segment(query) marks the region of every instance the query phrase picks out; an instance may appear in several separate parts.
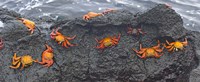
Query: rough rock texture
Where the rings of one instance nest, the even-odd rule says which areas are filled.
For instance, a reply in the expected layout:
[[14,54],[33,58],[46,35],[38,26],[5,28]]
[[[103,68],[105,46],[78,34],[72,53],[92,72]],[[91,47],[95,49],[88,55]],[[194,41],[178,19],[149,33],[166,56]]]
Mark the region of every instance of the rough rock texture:
[[[102,17],[97,17],[93,19],[88,21],[84,21],[81,17],[76,19],[60,18],[56,20],[47,17],[41,18],[28,18],[36,22],[37,26],[42,31],[41,35],[37,30],[33,35],[30,35],[25,26],[15,19],[15,17],[21,17],[20,15],[14,12],[4,9],[0,9],[0,18],[4,23],[4,28],[2,29],[0,37],[3,37],[5,44],[5,48],[0,51],[0,61],[1,65],[0,70],[0,81],[5,82],[144,82],[189,82],[190,72],[199,65],[199,61],[197,55],[199,47],[199,37],[200,33],[196,32],[195,33],[187,30],[183,27],[183,22],[180,16],[172,9],[168,8],[164,5],[157,5],[152,9],[144,13],[139,15],[132,13],[127,10],[119,10],[115,12],[112,12]],[[167,39],[172,41],[175,40],[179,40],[183,41],[185,37],[188,38],[189,43],[187,47],[185,47],[184,51],[181,51],[173,53],[168,53],[166,49],[165,49],[161,58],[157,59],[153,58],[149,58],[145,60],[138,58],[131,48],[139,49],[139,43],[142,43],[144,47],[148,47],[156,45],[156,41],[160,39],[162,43]],[[22,70],[18,70],[10,69],[11,61],[14,52],[17,52],[18,55],[28,54],[32,55],[34,59],[39,58],[37,59],[41,60],[41,54],[45,48],[44,43],[47,43],[53,47],[55,54],[55,62],[53,66],[49,68],[46,68],[36,63],[29,67]],[[51,25],[51,29],[55,27],[59,27],[63,28],[59,31],[68,36],[78,35],[74,40],[69,42],[77,44],[79,45],[75,47],[71,47],[67,49],[58,44],[54,41],[50,39],[49,34],[51,31],[50,29],[43,27],[48,24]],[[107,36],[117,35],[118,33],[122,34],[118,45],[114,47],[105,49],[104,51],[99,50],[94,48],[97,44],[94,38],[102,39]],[[144,36],[132,36],[127,34],[127,26],[130,25],[135,28],[140,27],[148,34]]]

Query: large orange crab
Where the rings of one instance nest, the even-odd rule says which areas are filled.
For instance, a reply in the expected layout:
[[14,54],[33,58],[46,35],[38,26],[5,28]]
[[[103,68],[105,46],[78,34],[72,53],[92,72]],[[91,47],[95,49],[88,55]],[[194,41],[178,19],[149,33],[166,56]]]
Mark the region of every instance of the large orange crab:
[[32,65],[33,62],[39,62],[37,60],[33,60],[31,56],[29,55],[25,55],[21,57],[17,57],[16,53],[15,52],[12,60],[12,66],[9,67],[15,69],[16,69],[20,67],[20,65],[22,65],[21,70],[25,67],[27,67],[31,65]]
[[[188,43],[187,41],[187,38],[186,37],[184,42],[176,41],[175,42],[172,42],[170,43],[166,40],[167,45],[166,44],[164,45],[166,49],[167,48],[169,52],[178,51],[178,50],[183,50],[184,46],[187,46]],[[168,46],[167,46],[168,45]]]
[[0,40],[0,50],[3,49],[4,45],[2,38]]
[[67,48],[70,46],[76,46],[76,44],[72,44],[68,41],[71,40],[72,40],[77,36],[75,35],[72,37],[68,37],[63,35],[59,32],[57,31],[61,28],[58,27],[57,29],[53,29],[50,35],[52,39],[55,39],[58,43],[59,44],[63,44],[61,45]]
[[53,65],[54,61],[53,60],[53,55],[54,57],[53,53],[53,49],[49,46],[46,44],[45,45],[47,49],[42,53],[42,62],[38,62],[41,64],[45,66],[45,67],[49,67]]
[[133,49],[137,54],[140,58],[145,59],[148,57],[152,57],[159,58],[163,55],[158,53],[160,53],[164,50],[162,49],[160,49],[160,43],[158,40],[158,44],[155,46],[148,48],[142,48],[142,44],[140,44],[140,50],[139,51],[134,49]]
[[35,29],[35,23],[34,22],[24,18],[16,18],[19,20],[27,27],[30,32],[31,30],[31,33],[32,35]]
[[117,38],[116,36],[110,37],[110,36],[103,39],[99,41],[99,40],[95,38],[96,42],[98,42],[100,45],[95,48],[99,49],[102,49],[113,46],[117,45],[120,39],[121,34],[119,34]]

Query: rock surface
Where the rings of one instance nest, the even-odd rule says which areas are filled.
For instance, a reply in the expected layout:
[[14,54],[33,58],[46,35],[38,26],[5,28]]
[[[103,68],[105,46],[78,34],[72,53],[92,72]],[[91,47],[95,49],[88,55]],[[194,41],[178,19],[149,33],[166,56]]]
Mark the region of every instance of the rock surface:
[[[47,17],[39,18],[34,18],[23,16],[19,14],[12,11],[8,11],[7,9],[0,9],[0,20],[4,23],[4,27],[1,32],[0,35],[4,39],[5,45],[4,49],[0,51],[0,61],[1,65],[0,70],[0,81],[3,82],[73,82],[144,82],[184,82],[195,81],[188,78],[196,78],[194,77],[190,77],[190,72],[198,66],[199,62],[198,57],[199,41],[200,33],[187,30],[183,27],[183,22],[180,16],[172,9],[168,8],[164,5],[159,4],[150,10],[144,13],[140,14],[132,13],[127,10],[120,10],[86,21],[82,20],[82,18],[70,19],[62,17],[56,20]],[[188,38],[189,43],[187,47],[182,51],[172,53],[168,53],[166,49],[165,49],[161,58],[157,59],[153,58],[149,58],[145,60],[140,58],[136,56],[135,52],[133,52],[132,48],[139,49],[139,43],[142,43],[143,47],[148,47],[156,45],[156,42],[158,39],[164,42],[166,38],[163,36],[172,36],[170,40],[178,40],[182,41],[186,38]],[[19,55],[29,54],[33,56],[33,58],[41,60],[41,54],[45,48],[44,43],[47,43],[53,47],[55,53],[54,56],[55,62],[53,66],[49,68],[46,68],[36,63],[29,67],[22,70],[18,70],[10,69],[11,61],[14,51]],[[69,42],[77,44],[79,46],[71,47],[67,49],[58,44],[54,41],[50,39],[49,34],[52,31],[44,26],[51,25],[51,29],[55,27],[61,27],[60,32],[67,36],[77,35],[78,36],[73,40]],[[119,34],[122,33],[121,38],[118,45],[114,47],[108,48],[102,51],[94,48],[97,44],[94,38],[102,39],[107,36],[111,36]],[[37,26],[42,31],[41,35],[37,30],[33,35],[30,35],[25,26],[15,19],[17,17],[24,17],[32,20],[36,22]],[[130,25],[135,28],[140,27],[147,33],[147,35],[141,36],[132,36],[127,34],[127,26]]]

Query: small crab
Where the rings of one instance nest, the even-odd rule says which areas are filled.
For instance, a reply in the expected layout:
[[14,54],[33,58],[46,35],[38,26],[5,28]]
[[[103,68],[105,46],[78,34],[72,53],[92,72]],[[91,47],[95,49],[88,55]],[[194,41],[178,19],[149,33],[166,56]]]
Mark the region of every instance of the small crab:
[[0,50],[3,49],[4,45],[2,38],[0,40]]
[[172,8],[172,6],[170,4],[166,3],[165,4],[166,8]]
[[148,57],[152,57],[159,58],[163,55],[158,53],[160,53],[164,50],[162,49],[160,49],[160,43],[158,40],[158,44],[155,46],[148,48],[142,48],[142,44],[140,44],[140,50],[139,51],[134,49],[133,49],[137,54],[140,58],[145,59]]
[[143,35],[147,33],[143,32],[141,28],[134,28],[128,27],[128,32],[126,33],[133,35],[137,35],[142,34]]
[[116,36],[110,37],[110,36],[105,38],[101,40],[100,41],[95,38],[96,42],[100,44],[100,45],[95,48],[100,49],[102,49],[113,46],[117,45],[120,39],[121,34],[119,34],[117,38]]
[[[166,39],[166,43],[167,43],[167,45],[165,43],[164,46],[165,46],[165,48],[167,48],[169,52],[178,51],[178,50],[183,50],[184,46],[187,46],[188,42],[186,37],[184,42],[177,41],[169,43]],[[168,46],[167,46],[168,45]]]
[[49,46],[46,44],[45,45],[47,49],[42,53],[42,62],[37,62],[40,64],[44,65],[45,67],[49,67],[53,65],[54,61],[53,60],[53,49]]
[[68,41],[71,40],[72,40],[77,36],[75,35],[72,37],[68,37],[63,35],[59,32],[57,31],[61,28],[58,27],[57,29],[53,29],[50,35],[52,39],[56,39],[54,40],[58,42],[58,44],[63,44],[61,45],[67,48],[70,46],[76,46],[76,44],[72,44]]
[[89,12],[83,16],[83,19],[86,20],[90,20],[92,18],[99,16],[103,16],[103,14],[101,13]]
[[15,52],[12,60],[12,66],[9,67],[15,69],[16,69],[20,67],[20,65],[22,65],[21,70],[25,67],[27,67],[31,65],[32,65],[33,62],[39,62],[37,60],[33,60],[31,56],[29,55],[25,55],[21,57],[17,57],[16,53]]
[[31,30],[31,33],[32,35],[35,29],[35,23],[34,22],[24,18],[16,18],[19,20],[27,27],[30,32]]

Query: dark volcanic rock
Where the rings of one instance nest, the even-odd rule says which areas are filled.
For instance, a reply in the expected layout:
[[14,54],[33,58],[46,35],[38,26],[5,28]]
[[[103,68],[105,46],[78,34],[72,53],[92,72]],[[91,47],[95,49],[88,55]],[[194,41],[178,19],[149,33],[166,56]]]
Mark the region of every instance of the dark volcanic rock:
[[[196,32],[196,33],[186,30],[183,26],[183,22],[180,16],[172,9],[168,8],[164,5],[158,5],[150,10],[142,14],[135,16],[136,14],[130,12],[126,10],[119,10],[108,14],[104,16],[94,18],[89,21],[85,21],[81,18],[71,19],[60,19],[55,22],[51,19],[42,18],[38,19],[37,18],[33,18],[36,22],[38,27],[43,31],[40,35],[37,31],[32,35],[28,34],[26,27],[14,19],[19,16],[21,16],[16,14],[14,15],[6,12],[13,12],[3,9],[0,10],[1,15],[6,17],[0,17],[3,22],[4,22],[5,26],[1,34],[5,42],[5,48],[0,51],[0,59],[1,63],[0,72],[0,80],[6,82],[67,82],[144,82],[189,82],[189,78],[191,70],[197,67],[198,63],[199,63],[197,55],[197,49],[199,49],[199,37],[200,33]],[[166,49],[165,49],[161,58],[157,59],[153,58],[149,58],[145,60],[138,58],[131,48],[139,49],[139,43],[142,43],[144,47],[155,46],[157,39],[168,39],[179,40],[183,41],[185,37],[188,38],[189,43],[187,47],[182,51],[172,53],[168,53]],[[33,64],[32,66],[21,71],[19,70],[14,70],[9,68],[14,51],[19,55],[28,54],[32,55],[34,59],[38,58],[40,61],[41,57],[41,54],[45,48],[44,44],[47,43],[53,47],[55,54],[55,62],[53,66],[49,68],[45,68],[37,63]],[[50,23],[54,23],[51,27],[51,29],[55,27],[62,27],[61,32],[65,35],[70,36],[76,35],[78,36],[73,40],[69,42],[77,44],[79,45],[75,47],[71,47],[67,49],[58,44],[54,41],[49,39],[49,34],[50,30],[46,29],[42,29],[42,25],[41,21]],[[102,39],[103,37],[116,35],[122,33],[121,38],[118,45],[114,47],[105,49],[104,51],[98,50],[94,48],[97,44],[94,38]],[[134,27],[141,27],[148,35],[142,36],[131,36],[126,33],[128,24]]]

